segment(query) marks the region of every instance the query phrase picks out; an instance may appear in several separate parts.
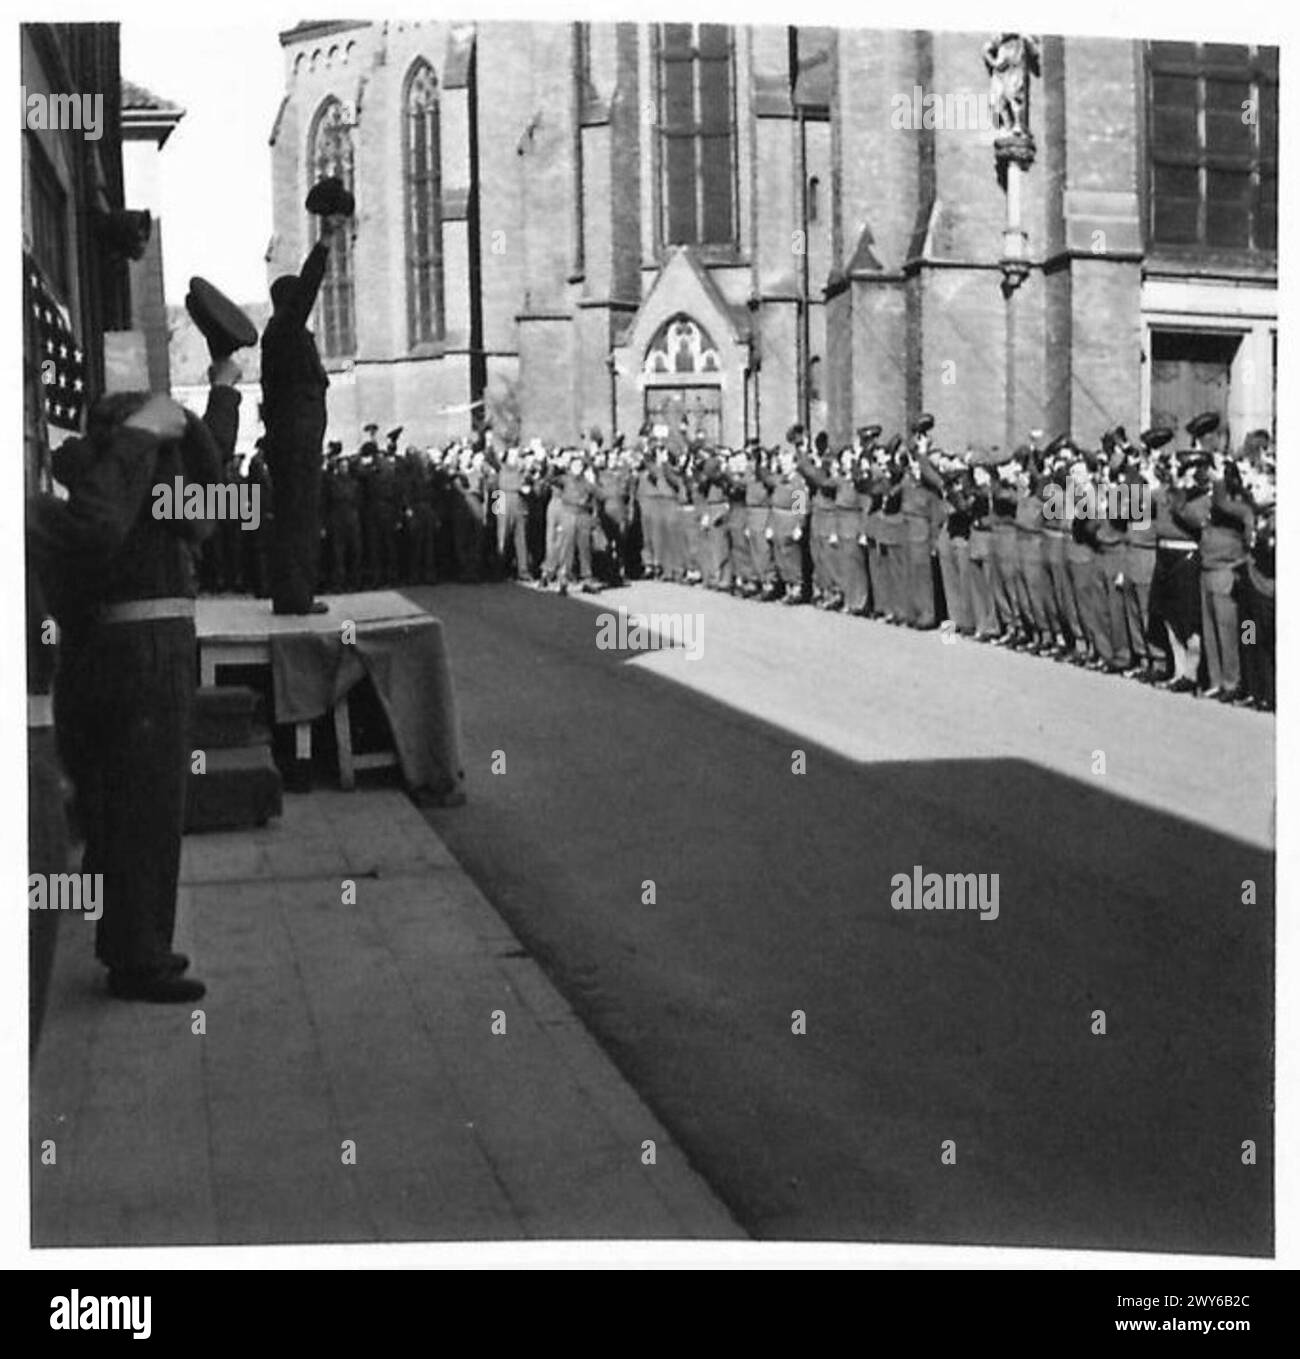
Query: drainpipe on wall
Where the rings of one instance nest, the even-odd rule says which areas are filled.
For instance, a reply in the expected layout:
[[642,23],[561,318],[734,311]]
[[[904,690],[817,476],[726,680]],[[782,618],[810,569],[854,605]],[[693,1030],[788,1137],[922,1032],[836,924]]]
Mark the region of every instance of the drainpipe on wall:
[[618,434],[617,365],[614,354],[611,352],[607,359],[607,365],[610,383],[609,390],[610,412],[610,432],[611,444]]
[[809,236],[808,199],[808,174],[805,112],[801,105],[797,110],[799,138],[800,207],[800,222],[801,242],[799,347],[801,351],[799,377],[800,421],[811,439],[811,351]]

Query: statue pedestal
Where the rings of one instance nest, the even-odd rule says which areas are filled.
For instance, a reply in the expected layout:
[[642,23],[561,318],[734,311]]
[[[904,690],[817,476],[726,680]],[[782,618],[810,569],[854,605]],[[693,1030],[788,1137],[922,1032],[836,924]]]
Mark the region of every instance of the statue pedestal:
[[1032,134],[1025,130],[1015,129],[995,139],[994,148],[998,179],[1001,187],[1007,190],[1010,173],[1013,167],[1025,173],[1032,165],[1036,157],[1036,145]]

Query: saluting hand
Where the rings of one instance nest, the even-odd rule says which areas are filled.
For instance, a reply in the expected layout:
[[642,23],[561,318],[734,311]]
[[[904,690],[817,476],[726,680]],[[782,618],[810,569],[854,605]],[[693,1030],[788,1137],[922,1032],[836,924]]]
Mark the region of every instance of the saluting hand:
[[125,427],[143,430],[164,442],[178,440],[184,434],[186,427],[186,414],[184,408],[171,398],[163,395],[153,395],[136,412],[124,421]]
[[237,386],[242,377],[242,369],[232,356],[226,356],[214,361],[208,370],[209,381],[211,386],[226,386],[233,387]]

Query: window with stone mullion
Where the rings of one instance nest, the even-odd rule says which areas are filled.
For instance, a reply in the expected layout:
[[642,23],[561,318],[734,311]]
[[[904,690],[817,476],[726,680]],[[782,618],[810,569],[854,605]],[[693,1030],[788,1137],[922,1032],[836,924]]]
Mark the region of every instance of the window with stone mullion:
[[[332,241],[318,301],[318,330],[324,355],[334,358],[351,356],[355,351],[351,242],[349,234],[343,231]],[[311,170],[313,182],[328,177],[339,178],[350,191],[354,185],[351,131],[338,100],[332,98],[318,113],[313,133]],[[313,216],[313,235],[319,240],[321,219]]]
[[441,339],[444,332],[443,282],[441,225],[440,128],[436,81],[431,68],[422,62],[413,72],[407,86],[406,121],[407,277],[409,336],[411,347]]
[[734,128],[731,37],[726,25],[663,25],[660,46],[660,134],[665,244],[725,245],[734,242]]
[[[1152,233],[1157,244],[1233,250],[1276,250],[1277,83],[1275,49],[1216,44],[1156,43],[1152,44],[1150,72]],[[1254,122],[1243,119],[1243,105],[1255,108]]]

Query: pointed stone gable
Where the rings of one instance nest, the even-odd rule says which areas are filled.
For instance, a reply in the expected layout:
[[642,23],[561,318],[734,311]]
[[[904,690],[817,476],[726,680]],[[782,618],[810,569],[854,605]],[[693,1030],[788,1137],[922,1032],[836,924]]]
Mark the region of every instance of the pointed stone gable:
[[716,342],[722,372],[738,363],[742,368],[748,356],[749,322],[746,310],[728,304],[706,270],[699,265],[689,247],[678,247],[672,253],[641,306],[621,346],[622,362],[628,372],[639,370],[648,349],[666,323],[681,314],[689,318]]

